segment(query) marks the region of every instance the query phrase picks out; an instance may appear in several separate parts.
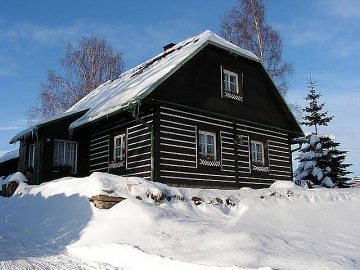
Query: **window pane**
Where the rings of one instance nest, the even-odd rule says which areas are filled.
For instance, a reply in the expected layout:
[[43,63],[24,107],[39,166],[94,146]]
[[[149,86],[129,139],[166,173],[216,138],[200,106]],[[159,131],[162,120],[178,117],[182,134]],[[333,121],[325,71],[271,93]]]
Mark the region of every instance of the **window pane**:
[[205,143],[205,135],[200,133],[199,136],[199,142],[201,143]]
[[252,142],[251,145],[251,152],[252,160],[255,164],[259,164],[264,165],[263,148],[263,144],[258,142]]
[[199,131],[199,155],[201,159],[214,160],[216,160],[215,147],[215,138],[216,140],[215,134]]
[[35,144],[32,144],[31,146],[30,144],[29,151],[28,166],[32,166],[30,167],[34,168],[35,162]]
[[214,143],[214,136],[212,135],[207,135],[207,144],[209,144],[213,145]]
[[53,166],[56,168],[67,166],[71,168],[71,172],[76,172],[76,157],[77,145],[75,142],[61,141],[55,141],[54,143],[53,162]]
[[207,153],[213,155],[214,155],[214,145],[207,145]]
[[223,77],[223,90],[225,91],[229,91],[234,93],[238,93],[238,75],[235,73],[231,72],[227,70],[224,70]]
[[126,147],[125,143],[125,134],[122,134],[115,137],[114,138],[114,150],[113,148],[114,154],[114,160],[117,161],[123,160],[125,157],[125,151]]

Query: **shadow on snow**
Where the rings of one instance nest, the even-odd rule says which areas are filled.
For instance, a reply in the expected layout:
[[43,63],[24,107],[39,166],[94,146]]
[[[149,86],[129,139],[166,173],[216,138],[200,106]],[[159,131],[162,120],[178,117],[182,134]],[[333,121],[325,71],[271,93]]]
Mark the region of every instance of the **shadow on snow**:
[[65,246],[78,240],[81,236],[81,232],[91,219],[93,213],[88,198],[77,194],[69,196],[61,194],[45,197],[40,194],[32,195],[27,194],[22,197],[0,198],[0,260],[14,260],[29,257],[53,256],[63,251]]

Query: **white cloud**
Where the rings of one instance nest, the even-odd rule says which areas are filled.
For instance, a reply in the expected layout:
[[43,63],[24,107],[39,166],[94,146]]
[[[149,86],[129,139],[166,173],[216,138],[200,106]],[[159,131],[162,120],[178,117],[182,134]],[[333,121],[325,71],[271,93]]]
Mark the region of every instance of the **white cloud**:
[[3,76],[8,76],[13,75],[16,71],[18,67],[17,64],[10,60],[5,54],[0,52],[0,77]]
[[333,27],[332,31],[328,31],[328,26],[321,21],[316,20],[305,17],[294,18],[291,22],[288,22],[284,25],[279,26],[282,32],[285,36],[290,42],[293,46],[298,47],[308,46],[310,47],[315,45],[320,46],[328,43],[333,37],[335,29]]
[[360,1],[356,0],[323,0],[321,5],[323,8],[324,12],[327,12],[332,15],[345,18],[359,18],[360,16]]

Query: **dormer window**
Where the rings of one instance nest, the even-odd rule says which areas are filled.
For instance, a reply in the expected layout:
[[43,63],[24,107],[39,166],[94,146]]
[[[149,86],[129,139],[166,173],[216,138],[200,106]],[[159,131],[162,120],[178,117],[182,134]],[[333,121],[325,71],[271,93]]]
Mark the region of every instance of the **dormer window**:
[[230,92],[236,94],[240,93],[239,92],[238,81],[238,74],[224,69],[223,80],[223,88],[225,92]]
[[240,74],[237,73],[226,69],[221,68],[222,80],[222,97],[233,99],[239,101],[243,101],[243,95],[242,91],[243,77],[242,73]]

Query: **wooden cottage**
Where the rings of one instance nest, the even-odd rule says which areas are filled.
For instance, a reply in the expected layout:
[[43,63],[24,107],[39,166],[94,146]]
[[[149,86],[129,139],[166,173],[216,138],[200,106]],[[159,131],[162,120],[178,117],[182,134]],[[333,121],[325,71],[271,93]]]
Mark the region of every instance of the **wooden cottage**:
[[253,54],[230,43],[208,30],[198,35],[177,44],[166,45],[163,52],[146,62],[124,73],[120,77],[105,83],[86,96],[60,117],[43,123],[19,134],[13,138],[11,142],[20,141],[20,168],[24,171],[29,164],[33,167],[33,178],[36,183],[53,179],[61,174],[84,175],[94,172],[105,172],[122,175],[143,177],[147,179],[173,185],[225,188],[237,188],[245,186],[258,188],[267,187],[277,180],[292,180],[292,162],[290,145],[293,139],[304,135],[302,130],[258,58]]
[[4,155],[0,156],[0,177],[5,177],[18,171],[19,151],[17,148],[2,154]]

